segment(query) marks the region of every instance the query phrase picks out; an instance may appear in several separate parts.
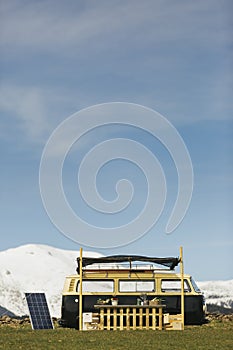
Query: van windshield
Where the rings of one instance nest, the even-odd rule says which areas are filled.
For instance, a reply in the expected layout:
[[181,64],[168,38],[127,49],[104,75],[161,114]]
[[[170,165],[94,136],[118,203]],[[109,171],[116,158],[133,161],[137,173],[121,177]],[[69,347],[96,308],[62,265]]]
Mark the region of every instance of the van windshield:
[[191,277],[190,280],[191,278],[191,282],[193,287],[195,291],[196,292],[201,293],[201,291],[197,285],[194,279]]

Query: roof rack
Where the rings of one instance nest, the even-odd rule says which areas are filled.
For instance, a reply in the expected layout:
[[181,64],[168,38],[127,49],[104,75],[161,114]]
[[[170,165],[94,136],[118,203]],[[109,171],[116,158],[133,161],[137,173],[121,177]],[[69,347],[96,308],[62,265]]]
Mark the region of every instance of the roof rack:
[[[95,266],[94,270],[98,269],[103,270],[107,270],[126,269],[121,265],[109,266],[105,266],[101,267],[100,264],[117,264],[127,262],[129,263],[127,270],[139,270],[139,266],[132,265],[132,262],[138,261],[143,262],[149,262],[155,264],[161,265],[166,267],[170,270],[174,270],[174,268],[180,263],[180,258],[170,257],[162,258],[152,257],[133,255],[113,255],[115,256],[100,257],[96,258],[88,257],[82,257],[82,268],[86,268],[87,266],[95,264],[95,265],[99,265],[97,268]],[[80,257],[78,257],[77,260],[78,266],[77,271],[80,275]],[[148,269],[148,265],[140,265],[140,269]],[[151,266],[148,270],[152,270]]]

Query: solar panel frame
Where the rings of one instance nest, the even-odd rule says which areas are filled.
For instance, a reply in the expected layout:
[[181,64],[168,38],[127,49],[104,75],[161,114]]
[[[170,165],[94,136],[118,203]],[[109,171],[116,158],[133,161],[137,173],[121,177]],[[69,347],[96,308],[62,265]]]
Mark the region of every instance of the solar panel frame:
[[46,298],[45,293],[25,293],[25,295],[29,312],[29,314],[31,325],[33,330],[42,329],[54,329],[52,318],[51,318]]

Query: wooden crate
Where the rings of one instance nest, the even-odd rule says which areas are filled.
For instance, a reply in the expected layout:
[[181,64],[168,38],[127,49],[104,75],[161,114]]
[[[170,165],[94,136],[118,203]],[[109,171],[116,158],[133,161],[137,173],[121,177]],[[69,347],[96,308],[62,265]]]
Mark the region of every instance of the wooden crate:
[[83,330],[98,330],[99,328],[99,313],[83,313],[82,318],[83,316]]
[[165,329],[168,330],[183,330],[182,317],[182,315],[181,314],[171,315],[169,313],[169,323],[165,324]]

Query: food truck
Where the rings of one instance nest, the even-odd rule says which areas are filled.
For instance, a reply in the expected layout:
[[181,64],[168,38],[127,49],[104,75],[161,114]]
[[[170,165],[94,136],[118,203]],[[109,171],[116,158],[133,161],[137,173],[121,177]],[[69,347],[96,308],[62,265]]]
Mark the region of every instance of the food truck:
[[[163,314],[173,316],[180,315],[181,323],[188,325],[199,325],[205,322],[205,300],[202,293],[191,276],[183,272],[183,260],[182,256],[161,258],[133,255],[119,255],[95,258],[91,257],[82,257],[82,253],[80,249],[80,257],[77,258],[78,265],[76,274],[66,277],[63,291],[62,300],[61,318],[59,324],[64,327],[83,329],[83,317],[95,316],[96,324],[98,325],[100,307],[108,309],[108,319],[114,318],[110,312],[112,308],[122,310],[123,315],[132,309],[149,308],[156,304],[161,305]],[[128,313],[127,318],[129,323],[128,327],[129,329],[134,321],[130,320],[132,315]],[[174,268],[181,264],[180,272],[174,272]],[[134,329],[138,326],[138,322],[142,322],[136,320]],[[152,315],[152,311],[148,310],[148,315]],[[141,316],[142,321],[145,316]],[[121,321],[123,326],[125,321]],[[148,319],[153,317],[148,316]]]

